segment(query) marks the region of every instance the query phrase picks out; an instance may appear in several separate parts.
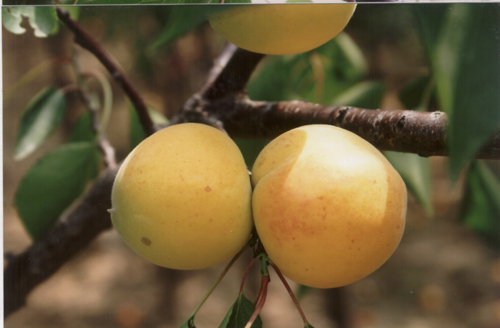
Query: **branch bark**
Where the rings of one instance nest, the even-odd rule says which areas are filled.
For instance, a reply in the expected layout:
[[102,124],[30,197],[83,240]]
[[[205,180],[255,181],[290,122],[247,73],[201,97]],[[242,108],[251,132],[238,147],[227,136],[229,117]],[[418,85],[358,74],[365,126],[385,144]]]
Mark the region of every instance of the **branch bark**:
[[[246,84],[256,67],[264,56],[240,49],[234,51],[230,48],[221,55],[228,64],[222,69],[217,65],[202,90],[190,98],[180,112],[171,122],[174,124],[184,122],[199,122],[223,128],[231,137],[271,139],[293,128],[308,124],[329,124],[346,129],[357,134],[371,143],[382,151],[391,151],[413,153],[425,156],[448,156],[446,133],[448,118],[444,112],[422,112],[406,110],[374,110],[342,106],[326,106],[300,101],[264,102],[250,100],[244,90]],[[477,152],[476,159],[500,159],[500,132],[492,136],[490,142]],[[228,51],[233,55],[230,59],[225,58]]]
[[[447,115],[442,112],[420,112],[405,110],[373,110],[341,106],[326,106],[297,101],[268,103],[252,101],[245,97],[228,99],[224,105],[215,103],[206,109],[213,113],[223,122],[225,128],[231,136],[249,138],[262,138],[271,139],[288,130],[306,124],[327,124],[341,127],[357,134],[368,141],[381,150],[416,153],[422,156],[443,156],[447,155],[446,137]],[[481,158],[492,158],[499,156],[500,144],[500,134],[493,144],[477,155]]]

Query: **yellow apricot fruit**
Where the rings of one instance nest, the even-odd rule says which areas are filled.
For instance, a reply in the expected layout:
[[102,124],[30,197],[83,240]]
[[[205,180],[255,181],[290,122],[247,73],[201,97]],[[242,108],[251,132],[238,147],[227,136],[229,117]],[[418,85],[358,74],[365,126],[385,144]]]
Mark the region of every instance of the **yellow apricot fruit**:
[[270,142],[262,151],[256,160],[252,170],[254,223],[260,239],[269,257],[280,269],[285,276],[298,283],[315,288],[331,288],[350,284],[370,274],[382,265],[393,253],[399,244],[404,230],[407,204],[407,192],[404,182],[398,173],[381,153],[369,143],[355,134],[343,129],[327,125],[309,125],[290,130]]
[[142,257],[160,266],[176,269],[198,269],[210,267],[229,259],[239,252],[248,240],[253,226],[251,214],[251,186],[248,171],[241,153],[235,143],[226,135],[217,129],[203,124],[187,123],[168,127],[153,134],[137,146],[127,157],[120,168],[113,185],[111,218],[115,228],[129,247]]
[[346,26],[354,12],[357,4],[347,3],[339,3],[335,4],[268,4],[236,5],[230,9],[210,15],[209,21],[214,30],[225,39],[239,47],[253,52],[271,55],[282,55],[299,53],[311,50],[327,42],[341,32]]

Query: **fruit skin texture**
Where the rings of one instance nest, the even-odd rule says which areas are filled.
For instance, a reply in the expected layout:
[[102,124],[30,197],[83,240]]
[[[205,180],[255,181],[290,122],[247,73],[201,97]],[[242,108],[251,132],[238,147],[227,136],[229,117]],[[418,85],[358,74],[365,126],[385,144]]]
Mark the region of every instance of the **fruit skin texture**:
[[221,131],[205,125],[192,123],[186,123],[168,127],[155,133],[140,144],[132,151],[121,166],[113,186],[111,217],[114,226],[123,239],[137,254],[160,266],[176,269],[201,269],[215,265],[233,257],[247,242],[253,226],[251,215],[251,185],[244,159],[235,143]]
[[311,50],[327,42],[341,32],[347,24],[356,8],[356,4],[262,4],[260,5],[240,5],[228,10],[214,14],[209,19],[210,23],[216,32],[229,41],[239,47],[253,52],[271,55],[282,55],[299,53]]
[[260,239],[270,258],[280,269],[284,275],[298,283],[315,288],[331,288],[350,284],[370,274],[382,265],[393,253],[401,240],[405,224],[407,193],[405,185],[399,174],[379,151],[363,139],[348,131],[328,125],[310,125],[288,131],[275,139],[265,147],[256,160],[252,170],[254,222]]

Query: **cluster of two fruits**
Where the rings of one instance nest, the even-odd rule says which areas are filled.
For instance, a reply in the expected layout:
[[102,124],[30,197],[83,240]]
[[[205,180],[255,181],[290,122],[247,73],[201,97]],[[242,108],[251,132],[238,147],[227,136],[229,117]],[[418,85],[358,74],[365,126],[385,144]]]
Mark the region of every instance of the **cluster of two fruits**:
[[187,123],[165,128],[146,139],[130,153],[120,168],[113,187],[111,216],[114,226],[127,244],[138,254],[157,265],[177,269],[196,269],[205,268],[228,260],[241,250],[247,242],[254,226],[269,257],[289,279],[311,287],[328,288],[349,284],[373,272],[389,258],[399,244],[404,228],[406,209],[406,188],[400,176],[380,152],[367,142],[351,132],[328,125],[310,125],[291,130],[274,139],[262,150],[252,169],[251,181],[242,155],[235,143],[221,131],[206,125]]
[[[113,187],[111,217],[115,227],[128,245],[141,256],[158,265],[178,269],[201,269],[226,261],[239,252],[248,241],[254,224],[260,240],[270,258],[288,278],[308,286],[322,288],[338,287],[358,280],[374,271],[386,261],[398,246],[403,232],[406,212],[406,188],[400,176],[379,151],[359,137],[345,130],[325,125],[306,126],[286,132],[267,145],[259,155],[252,169],[251,182],[243,157],[235,143],[225,134],[211,127],[198,124],[182,124],[164,129],[148,138],[129,154],[119,171]],[[282,5],[238,6],[211,16],[210,23],[218,33],[241,48],[265,54],[289,54],[308,51],[328,41],[344,29],[355,9],[356,4]]]

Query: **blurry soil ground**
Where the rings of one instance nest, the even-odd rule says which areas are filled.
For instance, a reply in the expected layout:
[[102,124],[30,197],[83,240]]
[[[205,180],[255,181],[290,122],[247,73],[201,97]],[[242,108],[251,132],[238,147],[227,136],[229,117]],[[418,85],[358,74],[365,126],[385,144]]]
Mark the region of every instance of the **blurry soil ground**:
[[[372,275],[343,289],[344,305],[353,328],[500,328],[500,258],[472,233],[456,222],[461,192],[460,182],[452,188],[446,176],[446,161],[441,158],[433,158],[435,216],[429,219],[410,196],[406,232],[400,246],[388,262]],[[56,274],[30,294],[26,306],[5,321],[6,328],[41,328],[64,327],[81,328],[110,327],[136,328],[143,327],[169,328],[181,325],[216,279],[223,266],[193,272],[173,271],[157,267],[141,259],[126,247],[115,232],[111,230],[102,234],[90,247],[63,266]],[[19,253],[31,244],[12,205],[14,191],[22,175],[46,150],[53,149],[66,135],[69,128],[58,130],[40,151],[26,161],[14,162],[11,156],[21,110],[32,95],[45,85],[46,81],[36,81],[26,87],[19,96],[3,105],[4,148],[4,253]],[[159,64],[172,75],[171,79],[145,82],[141,77],[133,79],[141,90],[148,90],[143,96],[168,112],[175,111],[186,97],[199,88],[221,43],[214,48],[207,47],[199,35],[182,38],[169,61]],[[4,86],[10,85],[25,72],[43,59],[68,54],[71,34],[56,40],[35,39],[29,35],[13,36],[3,30]],[[197,327],[217,327],[236,298],[242,273],[249,261],[247,257],[237,263],[196,317]],[[273,275],[266,304],[262,312],[265,327],[282,328],[301,327],[301,320],[279,279]],[[327,290],[312,290],[300,300],[311,325],[317,327],[334,327],[331,304],[332,292]],[[383,72],[376,72],[379,76],[409,65],[390,55],[395,51],[386,45],[377,47],[368,45],[374,55],[369,60],[378,61]],[[106,46],[129,74],[136,78],[127,47],[132,47],[126,36],[121,39],[107,40]],[[126,153],[125,129],[113,128],[111,143],[117,146],[119,157]],[[125,126],[126,106],[118,89],[115,104],[122,109],[112,118],[114,127]],[[246,284],[246,294],[252,300],[258,287],[258,277],[255,269]],[[95,36],[103,33],[98,21],[87,21],[87,26]],[[146,22],[138,33],[151,33],[158,28]],[[81,57],[89,65],[95,65],[92,58]],[[388,101],[386,108],[396,107],[400,104]],[[65,77],[53,76],[52,81],[59,81]],[[202,50],[208,57],[199,56]],[[71,114],[66,126],[72,123]],[[408,55],[410,63],[416,59]]]

